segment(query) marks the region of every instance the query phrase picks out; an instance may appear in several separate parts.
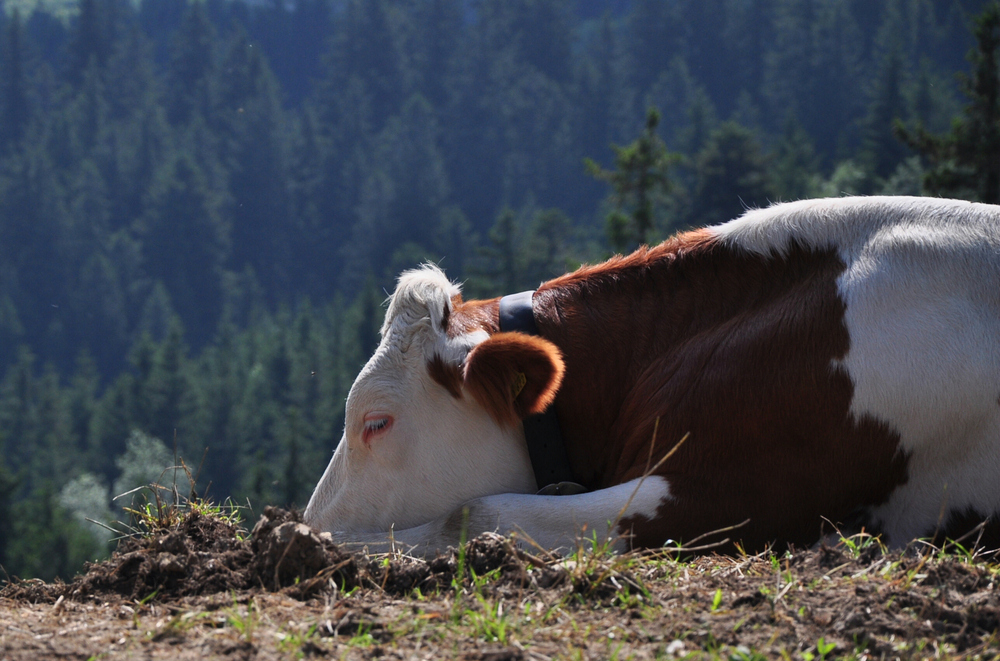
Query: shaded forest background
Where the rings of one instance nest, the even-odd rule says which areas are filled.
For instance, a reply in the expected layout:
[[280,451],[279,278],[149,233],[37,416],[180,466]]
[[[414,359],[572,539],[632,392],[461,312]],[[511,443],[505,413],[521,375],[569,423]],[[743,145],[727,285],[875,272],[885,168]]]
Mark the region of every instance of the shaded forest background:
[[614,167],[611,144],[626,145],[642,134],[650,106],[661,110],[654,134],[670,151],[669,185],[652,197],[652,241],[686,226],[721,222],[770,201],[856,193],[922,194],[928,164],[893,135],[893,121],[941,134],[967,103],[955,72],[968,71],[973,19],[987,3],[965,0],[309,0],[249,4],[243,0],[80,0],[79,6],[30,7],[0,0],[0,563],[12,576],[70,576],[84,561],[108,552],[108,532],[86,521],[122,518],[120,493],[155,479],[181,455],[211,497],[252,504],[304,504],[341,434],[345,395],[357,371],[377,344],[382,302],[400,270],[433,259],[475,296],[524,290],[577,265],[635,245],[639,235],[605,230],[615,199],[595,169]]

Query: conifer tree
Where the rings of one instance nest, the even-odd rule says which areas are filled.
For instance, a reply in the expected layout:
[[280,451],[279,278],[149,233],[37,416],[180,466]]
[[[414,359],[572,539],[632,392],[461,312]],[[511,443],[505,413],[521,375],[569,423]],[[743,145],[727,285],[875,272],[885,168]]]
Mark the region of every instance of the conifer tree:
[[775,189],[781,201],[790,201],[815,197],[817,192],[819,163],[811,139],[793,114],[789,114],[784,126],[782,135],[773,152],[772,170]]
[[562,274],[566,268],[567,243],[571,230],[571,221],[560,209],[546,209],[536,213],[530,227],[526,250],[527,254],[526,277],[530,284],[535,285]]
[[183,440],[187,441],[186,430],[183,425],[190,406],[190,387],[185,371],[186,349],[183,343],[183,331],[180,323],[176,319],[171,323],[166,337],[156,350],[149,378],[145,383],[144,394],[148,401],[150,416],[148,427],[144,431],[172,445],[175,435],[183,436]]
[[[8,551],[14,530],[14,520],[15,496],[21,481],[8,468],[1,452],[0,453],[0,567],[7,568],[11,566],[9,560]],[[0,442],[0,452],[4,445]]]
[[110,0],[80,0],[78,17],[70,38],[70,59],[67,74],[71,83],[77,85],[83,80],[84,72],[93,65],[100,69],[104,68],[110,55],[110,35],[106,33],[109,27],[104,14],[111,5]]
[[522,261],[520,257],[521,238],[515,212],[509,208],[504,208],[497,216],[495,222],[488,235],[488,242],[477,249],[478,263],[470,283],[472,292],[484,295],[495,295],[509,293],[515,293],[518,289]]
[[991,2],[976,20],[974,30],[977,46],[968,56],[973,68],[971,77],[963,78],[963,90],[970,101],[960,119],[955,120],[951,132],[942,136],[934,136],[921,126],[911,131],[898,122],[895,126],[896,134],[907,144],[922,155],[932,166],[925,174],[925,186],[932,194],[964,197],[992,204],[1000,204],[1000,101],[1000,69],[997,64],[1000,53],[1000,3]]
[[0,60],[0,155],[19,142],[24,135],[29,119],[28,89],[24,69],[24,60],[23,27],[19,9],[15,8],[7,24],[4,36],[2,56]]
[[416,9],[417,35],[416,53],[414,58],[417,71],[421,81],[419,89],[425,98],[437,109],[443,108],[447,102],[448,92],[446,82],[458,44],[456,37],[462,31],[462,6],[458,0],[429,0],[418,4]]
[[286,266],[290,261],[290,241],[288,229],[289,202],[287,194],[288,165],[282,128],[284,117],[280,104],[278,86],[260,49],[255,47],[241,27],[231,39],[221,67],[225,73],[219,81],[219,132],[223,139],[221,147],[223,162],[227,164],[229,199],[227,214],[231,219],[231,260],[235,271],[249,266],[257,276],[270,283],[271,297],[288,295],[290,275]]
[[168,94],[166,101],[167,117],[173,125],[188,124],[196,114],[208,122],[212,117],[216,93],[213,75],[215,69],[213,45],[216,41],[216,31],[208,17],[203,2],[190,2],[187,6],[181,25],[175,38],[167,74]]
[[695,173],[697,180],[693,200],[694,215],[691,219],[693,224],[702,225],[719,223],[737,217],[749,208],[766,206],[775,195],[768,171],[767,160],[753,134],[747,129],[733,122],[724,122],[711,136],[708,143],[695,159]]
[[887,55],[875,84],[874,94],[864,124],[862,139],[862,160],[871,176],[880,182],[888,179],[896,168],[906,157],[905,147],[894,136],[892,130],[894,122],[902,118],[906,111],[901,89],[902,61],[898,52],[893,51]]
[[164,166],[157,175],[152,188],[146,214],[136,225],[136,231],[143,240],[144,261],[151,276],[162,281],[170,294],[170,298],[186,328],[199,344],[214,330],[221,307],[222,269],[228,255],[229,245],[229,229],[220,210],[221,204],[205,173],[191,155],[184,153],[178,155]]
[[345,80],[353,77],[359,81],[370,102],[371,121],[375,130],[380,130],[388,118],[396,113],[404,99],[408,97],[409,87],[400,49],[399,38],[390,19],[390,10],[388,0],[349,0],[340,16],[332,45],[329,67],[335,81],[331,81],[337,87],[342,88]]
[[607,219],[607,231],[609,242],[616,251],[623,252],[632,247],[646,243],[654,227],[656,206],[670,190],[671,184],[667,171],[680,157],[669,152],[657,133],[660,116],[656,108],[650,108],[647,113],[644,131],[634,142],[624,147],[612,145],[615,156],[615,170],[604,170],[591,159],[586,161],[588,172],[593,176],[610,184],[613,190],[612,197],[615,207]]
[[378,345],[379,339],[379,331],[384,313],[380,305],[381,298],[374,277],[369,273],[363,289],[358,296],[357,303],[360,308],[360,321],[356,328],[356,345],[358,349],[358,366],[362,365],[371,357]]
[[96,363],[88,352],[84,350],[77,357],[76,368],[70,382],[67,398],[68,411],[72,436],[75,441],[76,449],[82,456],[87,456],[89,450],[88,443],[90,436],[90,429],[95,409],[100,377]]

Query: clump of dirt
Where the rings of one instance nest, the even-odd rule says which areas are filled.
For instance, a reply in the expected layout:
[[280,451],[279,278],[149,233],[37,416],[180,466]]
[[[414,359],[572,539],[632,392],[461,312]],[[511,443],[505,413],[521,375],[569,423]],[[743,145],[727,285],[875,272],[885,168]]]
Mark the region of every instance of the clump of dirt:
[[112,593],[141,600],[153,594],[165,598],[224,592],[243,588],[247,584],[246,566],[251,556],[238,528],[218,518],[205,516],[193,510],[175,527],[159,531],[146,538],[133,538],[125,540],[110,560],[88,566],[87,572],[67,586],[66,596],[79,597]]
[[418,589],[424,593],[450,588],[456,584],[467,587],[478,578],[489,576],[489,590],[496,591],[509,587],[523,588],[530,587],[546,589],[556,587],[570,582],[570,573],[557,554],[545,561],[516,547],[512,540],[494,533],[484,533],[468,542],[463,549],[452,549],[428,561],[401,555],[370,558],[364,569],[366,582],[393,596],[406,596]]
[[61,596],[76,599],[114,595],[140,601],[154,597],[159,601],[257,588],[286,591],[292,597],[307,598],[332,579],[341,587],[349,588],[358,585],[358,568],[355,560],[304,524],[299,513],[268,507],[249,536],[243,528],[219,518],[191,511],[176,525],[156,531],[146,537],[124,539],[109,560],[87,565],[86,572],[69,583],[56,582],[50,585],[37,581],[13,582],[0,591],[0,596],[33,601],[52,601]]
[[358,585],[359,571],[354,557],[342,551],[329,539],[303,523],[299,513],[268,507],[253,529],[250,542],[251,559],[248,569],[250,577],[266,589],[273,590],[288,588],[299,598],[307,598],[322,588],[332,577],[343,589]]
[[338,548],[330,538],[305,525],[299,513],[268,506],[249,535],[241,526],[191,510],[178,524],[154,531],[150,536],[125,539],[109,560],[87,565],[86,572],[69,583],[32,581],[13,582],[0,591],[0,596],[34,602],[51,602],[61,597],[76,599],[101,598],[113,595],[137,602],[154,597],[159,603],[185,597],[255,589],[283,592],[298,599],[307,599],[332,586],[345,591],[358,586],[376,587],[390,595],[405,596],[417,589],[427,592],[449,589],[456,580],[463,585],[493,572],[490,582],[494,588],[506,586],[550,588],[567,582],[568,571],[522,552],[510,540],[495,534],[484,534],[470,541],[460,554],[455,548],[428,561],[399,554],[369,557],[362,561]]

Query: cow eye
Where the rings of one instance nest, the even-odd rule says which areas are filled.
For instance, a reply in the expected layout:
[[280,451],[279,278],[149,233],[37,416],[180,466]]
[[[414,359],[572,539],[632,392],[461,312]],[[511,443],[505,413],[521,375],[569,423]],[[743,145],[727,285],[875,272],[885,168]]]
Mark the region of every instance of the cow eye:
[[364,421],[363,436],[363,442],[367,444],[376,437],[386,432],[391,427],[393,420],[391,416],[375,415],[366,416]]

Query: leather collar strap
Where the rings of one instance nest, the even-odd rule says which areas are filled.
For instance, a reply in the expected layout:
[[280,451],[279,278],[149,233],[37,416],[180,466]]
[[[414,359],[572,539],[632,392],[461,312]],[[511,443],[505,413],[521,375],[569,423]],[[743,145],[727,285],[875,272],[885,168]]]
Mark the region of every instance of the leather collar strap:
[[[585,492],[585,488],[572,481],[573,476],[554,406],[550,406],[544,413],[523,419],[523,426],[529,454],[540,495],[568,495]],[[519,332],[539,336],[532,308],[533,290],[502,297],[499,304],[499,324],[501,332]]]

